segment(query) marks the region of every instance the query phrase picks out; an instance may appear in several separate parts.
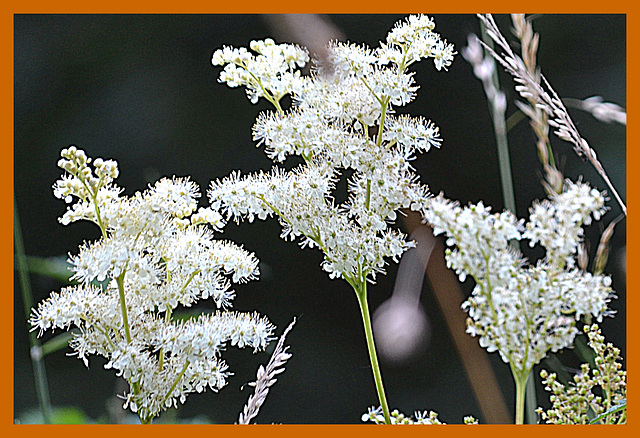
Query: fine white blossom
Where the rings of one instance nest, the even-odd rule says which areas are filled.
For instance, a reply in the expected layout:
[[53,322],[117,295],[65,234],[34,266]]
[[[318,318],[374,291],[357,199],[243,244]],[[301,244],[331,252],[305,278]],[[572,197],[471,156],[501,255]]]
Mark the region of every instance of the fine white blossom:
[[[424,425],[440,425],[447,424],[440,421],[436,412],[432,411],[416,411],[413,417],[404,414],[397,410],[393,410],[390,414],[390,424],[397,425],[415,425],[419,424]],[[385,424],[385,419],[383,415],[381,407],[374,408],[370,407],[366,413],[362,415],[361,420],[364,422],[371,422],[375,424]],[[465,424],[478,424],[477,420],[471,416],[465,416],[463,422]]]
[[[80,333],[74,336],[70,344],[77,356],[88,366],[90,354],[107,358],[106,369],[113,369],[130,383],[130,392],[124,395],[125,406],[138,413],[143,422],[148,422],[166,408],[185,402],[187,394],[209,388],[215,391],[224,386],[230,373],[220,354],[227,345],[263,350],[270,340],[273,327],[266,319],[256,314],[245,314],[226,311],[234,296],[231,285],[257,278],[258,262],[255,256],[233,243],[214,239],[209,224],[218,231],[225,224],[219,212],[211,207],[197,210],[198,186],[186,178],[162,179],[145,191],[129,197],[120,196],[121,190],[112,182],[118,174],[116,161],[95,159],[93,171],[86,153],[72,146],[62,151],[59,166],[68,172],[54,186],[54,194],[68,202],[76,201],[60,219],[63,224],[79,220],[90,220],[100,227],[103,236],[96,241],[82,244],[77,255],[69,255],[74,277],[80,284],[54,292],[33,311],[29,322],[41,335],[45,330],[80,328]],[[221,310],[181,322],[172,320],[173,312],[209,299]],[[94,281],[106,282],[104,289],[94,285]]]
[[[414,99],[418,88],[408,67],[421,59],[433,58],[438,71],[453,61],[453,46],[443,42],[434,31],[433,19],[417,14],[397,24],[380,47],[374,49],[361,45],[337,42],[328,46],[327,65],[318,65],[310,76],[300,77],[294,69],[306,62],[306,52],[289,44],[277,45],[271,40],[251,43],[251,49],[260,54],[255,56],[246,49],[223,48],[214,53],[214,64],[225,65],[219,79],[231,86],[244,85],[253,102],[262,96],[274,104],[275,110],[260,113],[253,128],[253,136],[258,145],[264,145],[266,154],[278,164],[295,155],[302,158],[303,163],[287,172],[277,167],[270,172],[243,176],[238,172],[212,183],[208,194],[213,208],[222,212],[226,219],[249,220],[277,217],[283,227],[282,238],[300,241],[301,246],[318,247],[325,255],[322,266],[332,278],[343,278],[353,284],[375,279],[376,273],[381,273],[388,259],[397,260],[410,245],[403,234],[388,227],[396,220],[398,210],[403,208],[419,211],[425,208],[428,195],[427,187],[421,184],[410,163],[418,152],[425,152],[440,145],[439,129],[431,122],[421,117],[393,116],[394,108],[406,105]],[[334,198],[336,185],[343,174],[347,174],[347,199],[339,204]],[[284,92],[290,94],[293,106],[285,111],[278,103]],[[285,53],[291,53],[290,62],[285,62]],[[275,83],[272,89],[265,85]]]
[[[550,352],[554,352],[571,345],[577,333],[576,323],[582,316],[593,317],[599,321],[608,313],[607,306],[613,295],[610,276],[596,275],[577,269],[573,260],[582,234],[582,226],[591,223],[592,218],[599,219],[604,210],[604,195],[586,184],[567,181],[563,192],[533,206],[526,226],[510,212],[493,213],[481,203],[463,207],[441,196],[431,199],[425,217],[434,229],[434,234],[447,234],[447,244],[456,248],[447,250],[447,263],[464,280],[467,275],[473,277],[476,284],[471,296],[462,306],[469,314],[467,332],[479,338],[480,345],[490,351],[498,351],[505,362],[510,363],[513,369],[525,375]],[[546,249],[546,256],[534,265],[527,264],[520,253],[509,245],[510,240],[530,239],[531,245],[539,243]]]
[[309,59],[308,53],[299,47],[288,44],[276,44],[271,38],[263,41],[252,41],[249,46],[256,54],[255,56],[245,48],[234,48],[227,46],[215,51],[212,58],[212,65],[225,65],[218,81],[226,83],[231,87],[245,86],[248,96],[252,103],[256,103],[260,97],[265,97],[274,102],[278,102],[282,97],[296,90],[300,83],[300,74],[298,68],[304,67]]

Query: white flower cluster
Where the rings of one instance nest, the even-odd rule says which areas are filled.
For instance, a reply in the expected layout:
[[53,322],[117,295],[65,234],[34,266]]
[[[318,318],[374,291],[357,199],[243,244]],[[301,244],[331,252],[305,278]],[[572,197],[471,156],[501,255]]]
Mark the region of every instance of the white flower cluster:
[[545,247],[547,254],[547,259],[556,269],[571,268],[575,266],[574,253],[583,234],[582,224],[587,225],[591,223],[591,213],[595,221],[599,220],[604,211],[603,206],[606,198],[599,191],[584,184],[577,184],[566,180],[563,192],[553,196],[552,201],[546,200],[535,204],[532,209],[526,231],[523,233],[523,237],[529,239],[532,247],[538,242]]
[[276,45],[272,39],[267,39],[263,41],[252,41],[249,48],[258,54],[254,55],[244,48],[236,49],[228,46],[215,51],[212,58],[212,65],[225,65],[224,69],[219,78],[219,82],[226,82],[229,87],[245,86],[248,96],[252,103],[257,103],[260,97],[264,97],[271,101],[277,102],[284,96],[296,90],[301,82],[300,73],[296,68],[305,66],[309,59],[307,51],[294,45],[286,44]]
[[[89,165],[91,161],[82,150],[72,147],[64,150],[59,165],[68,172],[54,186],[54,194],[68,202],[77,201],[61,218],[63,224],[82,219],[93,221],[100,226],[103,236],[96,242],[83,244],[78,255],[70,256],[74,277],[80,283],[53,294],[33,310],[30,322],[34,330],[77,327],[81,330],[69,344],[88,367],[88,355],[103,355],[108,361],[104,368],[114,369],[129,382],[132,391],[125,396],[127,405],[144,421],[149,420],[168,407],[184,402],[187,394],[194,391],[201,392],[207,387],[216,390],[224,386],[228,375],[227,366],[218,356],[226,344],[262,350],[270,339],[273,327],[266,319],[257,315],[222,311],[181,322],[171,321],[172,312],[179,306],[190,307],[198,301],[211,298],[219,309],[228,308],[233,297],[231,282],[246,282],[258,275],[258,262],[254,255],[230,242],[215,240],[207,222],[219,229],[224,224],[219,213],[207,207],[197,212],[198,186],[187,179],[163,179],[147,190],[130,197],[119,196],[122,190],[112,182],[118,173],[115,161],[94,160],[95,175]],[[92,284],[93,280],[109,282],[104,290]]]
[[[304,57],[291,55],[289,63],[284,54],[293,50],[288,44],[274,46],[271,40],[252,43],[252,49],[259,52],[261,61],[254,67],[253,61],[237,61],[252,56],[244,49],[223,48],[214,53],[214,64],[227,64],[219,79],[232,85],[245,85],[252,97],[257,96],[255,77],[262,85],[277,77],[279,90],[290,92],[295,105],[285,112],[275,103],[276,111],[261,113],[253,128],[254,140],[265,145],[267,156],[279,163],[291,155],[302,156],[304,163],[290,172],[276,168],[269,174],[262,173],[241,177],[239,172],[212,184],[208,194],[213,207],[226,213],[227,218],[255,220],[277,215],[283,227],[283,238],[302,238],[301,246],[319,247],[325,254],[323,266],[331,277],[360,282],[381,272],[387,258],[397,259],[408,246],[404,235],[388,228],[388,222],[394,221],[399,208],[424,209],[428,194],[426,186],[420,184],[410,164],[416,152],[424,152],[440,144],[439,129],[432,123],[422,118],[391,115],[394,106],[405,105],[413,100],[417,88],[407,67],[424,58],[433,58],[438,69],[448,66],[453,58],[453,46],[442,42],[430,17],[410,16],[405,22],[398,23],[381,46],[375,50],[353,44],[333,43],[328,48],[330,66],[322,65],[309,77],[299,77],[290,70]],[[346,169],[350,177],[348,183],[348,200],[337,205],[332,195],[340,175]],[[228,69],[237,73],[230,84]]]
[[[393,410],[390,414],[391,424],[398,425],[405,424],[420,424],[424,425],[443,424],[438,418],[437,413],[433,411],[415,412],[415,418],[403,414],[397,410]],[[385,419],[383,415],[381,407],[374,408],[370,407],[367,413],[363,414],[360,421],[367,422],[371,422],[378,425],[385,424]]]
[[[525,228],[509,211],[494,215],[481,203],[463,208],[441,196],[431,199],[425,218],[433,226],[435,234],[445,233],[448,237],[447,244],[456,246],[456,250],[447,249],[447,264],[458,273],[461,281],[469,274],[477,282],[472,295],[462,306],[469,314],[467,333],[480,337],[480,345],[490,351],[499,351],[502,359],[520,373],[526,373],[550,352],[554,352],[571,345],[577,332],[576,322],[583,315],[596,317],[599,321],[608,313],[607,304],[613,295],[610,276],[596,275],[577,269],[573,260],[582,232],[582,225],[590,223],[592,215],[597,220],[605,210],[603,194],[585,184],[566,181],[562,194],[552,195],[550,199],[536,204],[530,210],[530,219]],[[510,240],[530,239],[532,246],[539,242],[546,250],[546,256],[534,266],[526,264],[521,255],[508,244]]]
[[[447,424],[440,421],[436,412],[432,411],[416,411],[413,417],[405,415],[397,410],[393,410],[390,414],[390,424],[399,425],[414,425],[418,424],[425,425],[440,425]],[[385,424],[385,419],[382,413],[381,407],[374,408],[370,407],[366,413],[361,416],[361,421],[366,422],[371,422],[377,424]],[[465,424],[478,424],[478,422],[473,416],[465,416],[463,422]]]

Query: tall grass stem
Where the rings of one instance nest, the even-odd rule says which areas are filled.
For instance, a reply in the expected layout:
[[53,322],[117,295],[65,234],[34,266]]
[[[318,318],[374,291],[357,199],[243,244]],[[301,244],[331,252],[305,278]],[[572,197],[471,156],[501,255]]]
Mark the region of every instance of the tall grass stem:
[[[52,412],[49,389],[40,341],[38,339],[35,331],[29,331],[29,337],[31,352],[31,358],[33,367],[37,397],[44,423],[49,424],[52,422]],[[32,290],[30,282],[28,269],[17,206],[14,197],[14,246],[15,256],[25,314],[26,318],[29,319],[34,302]]]
[[[506,126],[505,110],[498,104],[495,102],[488,102],[490,108],[496,141],[501,179],[501,185],[504,203],[504,207],[509,210],[515,215],[516,211],[515,196],[511,168]],[[493,42],[487,33],[485,24],[480,20],[483,42],[491,47]],[[496,90],[500,90],[499,79],[497,69],[494,67],[492,74],[492,81]]]
[[[517,214],[515,196],[507,135],[506,110],[506,106],[501,106],[496,102],[489,102],[496,141],[497,148],[503,198],[505,208],[509,210],[515,215]],[[536,415],[535,411],[537,404],[535,389],[534,375],[530,375],[526,382],[521,389],[522,405],[526,407],[526,416],[528,422],[535,422]],[[483,42],[493,48],[493,41],[489,36],[484,22],[480,19],[481,30]],[[494,62],[494,67],[492,73],[492,80],[495,90],[500,90],[498,71]],[[512,239],[511,243],[514,249],[518,249],[518,242]],[[521,401],[518,397],[516,401],[518,408]]]

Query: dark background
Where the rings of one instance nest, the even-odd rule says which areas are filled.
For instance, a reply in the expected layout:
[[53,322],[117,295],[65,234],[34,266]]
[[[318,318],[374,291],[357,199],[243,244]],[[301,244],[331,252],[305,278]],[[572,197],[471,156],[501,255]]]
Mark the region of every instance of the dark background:
[[[258,15],[15,15],[15,97],[14,192],[28,256],[55,257],[77,252],[78,244],[98,237],[97,229],[89,224],[60,225],[56,219],[65,211],[65,204],[52,196],[51,186],[62,172],[55,166],[61,149],[75,143],[91,156],[117,159],[121,172],[117,181],[130,195],[163,176],[191,176],[205,192],[210,182],[240,168],[245,173],[272,167],[262,150],[256,150],[251,138],[252,121],[267,104],[252,105],[241,91],[216,82],[220,69],[209,62],[213,51],[223,45],[246,46],[250,40],[274,36],[273,23]],[[256,420],[262,423],[357,423],[368,407],[377,404],[357,301],[346,282],[331,280],[320,268],[321,254],[281,240],[276,220],[251,224],[229,224],[221,236],[244,245],[261,259],[261,280],[237,286],[234,310],[259,310],[282,331],[294,316],[299,320],[287,339],[293,354]],[[399,111],[427,117],[441,127],[442,147],[419,157],[414,167],[434,194],[444,190],[447,196],[464,202],[483,200],[498,211],[502,206],[495,142],[484,91],[460,53],[448,71],[437,72],[430,61],[413,66],[420,87],[417,100]],[[551,15],[535,17],[534,29],[541,34],[539,62],[546,77],[562,97],[585,98],[597,94],[626,108],[626,17],[622,15]],[[459,423],[468,414],[482,418],[439,309],[427,283],[422,297],[433,331],[429,348],[407,365],[382,364],[388,399],[392,407],[408,413],[426,409],[438,411],[443,422]],[[78,359],[67,357],[68,349],[45,357],[52,402],[56,406],[77,406],[93,419],[107,418],[106,407],[118,389],[113,372],[103,370],[104,359],[93,357],[88,370]],[[268,360],[268,355],[230,349],[224,355],[234,375],[221,393],[192,394],[178,413],[183,419],[205,414],[206,421],[233,423],[250,392],[240,387],[255,378],[256,367]],[[570,112],[582,135],[588,139],[622,197],[626,199],[626,127],[599,123],[589,115],[576,110]],[[534,137],[524,120],[509,135],[518,214],[523,217],[532,200],[543,197]],[[37,405],[23,304],[15,281],[14,414],[18,416]],[[625,266],[626,224],[624,220],[616,229],[608,270],[619,298],[612,305],[619,313],[602,324],[608,339],[624,349],[626,344],[626,270]],[[375,46],[402,15],[334,15],[329,17],[348,40]],[[461,52],[469,33],[479,33],[479,23],[474,15],[435,16],[436,30]],[[566,176],[576,179],[580,175],[602,190],[607,188],[589,164],[579,160],[568,145],[554,138],[552,142]],[[369,291],[371,310],[390,295],[398,266],[392,265]],[[494,353],[491,357],[509,409],[513,409],[513,382],[507,365]],[[63,285],[48,277],[31,275],[36,303]],[[500,75],[510,103],[508,114],[515,112],[510,78]],[[500,16],[497,21],[511,40],[509,17]],[[621,212],[613,200],[604,226]],[[596,225],[590,236],[595,240],[603,225]]]

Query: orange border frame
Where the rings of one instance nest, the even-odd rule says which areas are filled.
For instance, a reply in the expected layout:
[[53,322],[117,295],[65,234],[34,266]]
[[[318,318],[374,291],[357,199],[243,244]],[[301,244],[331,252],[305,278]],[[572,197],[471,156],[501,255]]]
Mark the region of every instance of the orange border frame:
[[[3,58],[1,95],[2,99],[2,129],[5,146],[0,148],[0,185],[12,188],[12,192],[2,196],[5,214],[0,216],[1,278],[13,278],[13,220],[13,15],[17,13],[150,13],[395,13],[464,13],[487,12],[500,13],[523,12],[572,13],[627,13],[627,77],[633,79],[638,72],[637,59],[628,55],[637,53],[640,19],[629,3],[607,3],[591,0],[564,2],[543,0],[525,6],[536,9],[522,11],[524,5],[502,0],[492,0],[488,3],[464,1],[431,4],[424,0],[406,0],[400,5],[378,0],[366,1],[323,0],[314,4],[294,0],[262,1],[252,0],[230,4],[199,0],[184,2],[113,0],[107,4],[101,4],[68,0],[48,1],[36,0],[14,5],[17,1],[4,2],[0,17],[1,47]],[[471,434],[492,437],[502,434],[514,434],[533,437],[541,433],[550,434],[600,435],[607,432],[622,435],[630,434],[636,425],[635,412],[635,367],[637,356],[637,338],[628,335],[635,331],[630,318],[627,330],[627,360],[631,386],[628,424],[604,431],[602,426],[575,426],[570,431],[562,426],[520,426],[516,432],[511,425],[482,425],[473,427],[458,425],[425,429],[418,427],[399,427],[394,428],[363,425],[255,425],[249,426],[219,425],[153,425],[148,427],[117,425],[81,425],[75,426],[13,425],[13,361],[2,361],[0,376],[4,390],[0,402],[0,428],[12,436],[36,435],[61,436],[86,433],[94,437],[110,437],[114,434],[145,434],[170,437],[186,431],[193,434],[228,434],[233,436],[260,437],[325,436],[329,434],[345,436],[366,435],[370,438],[385,437],[389,434],[406,438],[422,437],[427,433],[431,436],[461,436]],[[638,237],[634,198],[627,196],[627,205],[630,211],[628,219],[628,265],[637,265],[638,251],[636,246]],[[627,94],[633,98],[626,100],[629,117],[627,143],[636,145],[637,131],[634,125],[634,96],[638,96],[638,84],[628,80]],[[3,318],[1,322],[3,331],[10,340],[11,356],[13,360],[13,310],[11,305],[10,318]],[[629,314],[638,307],[638,294],[628,293],[627,309]],[[638,177],[628,171],[627,192],[636,193]],[[627,148],[627,163],[638,163],[639,147]],[[627,290],[635,290],[639,281],[634,278],[627,278]],[[13,297],[13,287],[6,292]]]

